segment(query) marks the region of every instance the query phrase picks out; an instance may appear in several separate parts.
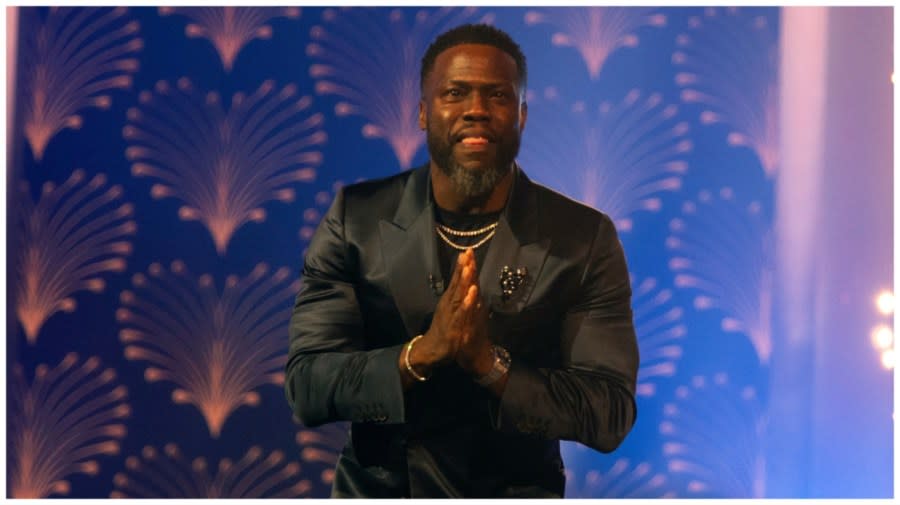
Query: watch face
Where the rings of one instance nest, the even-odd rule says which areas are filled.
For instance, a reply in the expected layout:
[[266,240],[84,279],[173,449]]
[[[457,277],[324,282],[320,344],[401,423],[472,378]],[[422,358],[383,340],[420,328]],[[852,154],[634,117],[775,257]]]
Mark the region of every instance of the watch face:
[[476,382],[481,385],[486,386],[491,384],[497,380],[508,371],[511,360],[510,356],[507,350],[499,346],[493,346],[493,351],[495,358],[491,371],[485,376],[476,379]]

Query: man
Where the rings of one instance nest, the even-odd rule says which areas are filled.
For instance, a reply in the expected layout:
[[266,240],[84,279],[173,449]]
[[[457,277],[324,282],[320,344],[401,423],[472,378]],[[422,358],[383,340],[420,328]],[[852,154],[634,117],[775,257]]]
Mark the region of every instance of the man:
[[307,427],[340,420],[352,421],[350,439],[336,466],[332,497],[562,497],[565,483],[558,439],[575,440],[606,453],[615,449],[629,431],[636,415],[634,396],[638,356],[630,306],[630,286],[624,255],[610,218],[530,181],[514,162],[527,115],[525,102],[526,60],[518,45],[505,33],[487,25],[464,25],[438,36],[422,60],[419,124],[428,134],[429,164],[385,179],[350,185],[338,194],[309,246],[290,327],[290,354],[286,369],[286,393],[295,413]]

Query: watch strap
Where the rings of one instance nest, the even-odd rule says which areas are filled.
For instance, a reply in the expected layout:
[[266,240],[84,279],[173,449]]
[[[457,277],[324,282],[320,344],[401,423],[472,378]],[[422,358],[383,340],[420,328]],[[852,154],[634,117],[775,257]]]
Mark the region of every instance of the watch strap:
[[507,350],[500,346],[494,345],[492,348],[494,355],[494,360],[492,368],[488,374],[475,379],[476,383],[482,386],[488,386],[492,384],[502,377],[509,369],[511,361],[511,358]]

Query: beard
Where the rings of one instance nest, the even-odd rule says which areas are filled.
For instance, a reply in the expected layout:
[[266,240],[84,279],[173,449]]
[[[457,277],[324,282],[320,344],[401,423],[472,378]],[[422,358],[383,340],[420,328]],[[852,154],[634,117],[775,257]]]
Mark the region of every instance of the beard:
[[468,199],[479,200],[487,197],[502,178],[510,172],[520,147],[520,135],[512,135],[499,141],[494,163],[486,167],[478,169],[467,169],[456,160],[453,155],[453,147],[455,143],[438,135],[432,128],[428,128],[427,135],[427,143],[430,156],[432,160],[437,166],[450,180],[456,192]]

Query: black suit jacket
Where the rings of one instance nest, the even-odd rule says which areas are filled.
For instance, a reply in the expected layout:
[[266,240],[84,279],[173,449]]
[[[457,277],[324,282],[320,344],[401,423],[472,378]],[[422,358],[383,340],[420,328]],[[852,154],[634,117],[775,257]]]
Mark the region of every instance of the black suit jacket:
[[[427,330],[444,285],[438,260],[429,168],[425,166],[383,179],[351,185],[340,191],[310,243],[303,270],[303,285],[297,297],[290,325],[290,351],[286,371],[286,395],[296,415],[308,427],[341,420],[352,421],[350,439],[337,464],[333,492],[334,497],[562,496],[565,482],[558,439],[574,440],[606,453],[618,447],[637,416],[634,396],[638,355],[630,305],[631,290],[624,254],[610,218],[529,180],[517,166],[512,192],[480,269],[479,286],[492,312],[489,322],[492,340],[510,350],[512,364],[504,393],[498,400],[455,366],[440,367],[427,382],[416,383],[404,395],[397,364],[404,343]],[[526,280],[507,300],[502,297],[498,274],[503,266],[527,268]]]

